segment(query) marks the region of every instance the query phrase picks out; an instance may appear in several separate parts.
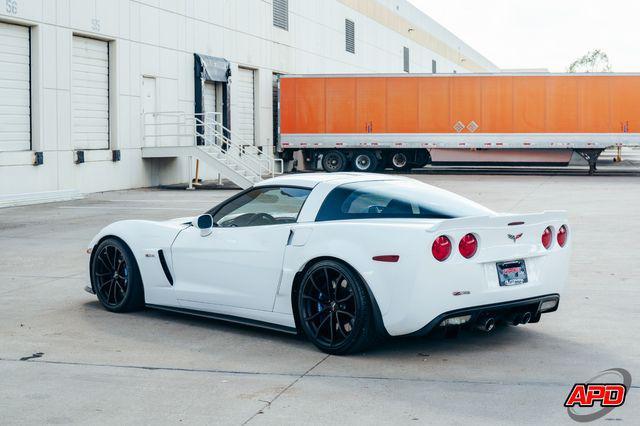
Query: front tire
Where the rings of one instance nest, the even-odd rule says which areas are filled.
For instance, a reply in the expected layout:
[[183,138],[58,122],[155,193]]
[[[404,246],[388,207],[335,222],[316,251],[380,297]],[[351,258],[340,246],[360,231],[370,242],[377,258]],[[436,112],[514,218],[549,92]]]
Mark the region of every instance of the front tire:
[[120,240],[115,238],[108,238],[100,243],[95,249],[90,268],[92,285],[98,299],[104,308],[113,312],[128,312],[140,309],[144,306],[144,294],[142,281],[137,263],[129,247]]
[[336,355],[342,355],[354,353],[364,350],[376,340],[376,331],[373,316],[373,307],[365,286],[361,279],[344,264],[330,260],[324,260],[314,264],[307,270],[302,279],[300,289],[297,296],[297,305],[300,325],[308,339],[323,352]]

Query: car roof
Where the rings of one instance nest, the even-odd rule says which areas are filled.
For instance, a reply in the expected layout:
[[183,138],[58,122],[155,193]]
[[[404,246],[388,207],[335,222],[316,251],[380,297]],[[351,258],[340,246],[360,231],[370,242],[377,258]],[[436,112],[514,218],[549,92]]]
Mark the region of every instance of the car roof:
[[264,180],[254,185],[255,187],[270,186],[291,186],[307,188],[313,188],[319,184],[332,181],[337,185],[348,183],[368,181],[393,180],[406,180],[407,178],[399,176],[383,175],[384,174],[345,172],[347,173],[299,173],[283,175]]

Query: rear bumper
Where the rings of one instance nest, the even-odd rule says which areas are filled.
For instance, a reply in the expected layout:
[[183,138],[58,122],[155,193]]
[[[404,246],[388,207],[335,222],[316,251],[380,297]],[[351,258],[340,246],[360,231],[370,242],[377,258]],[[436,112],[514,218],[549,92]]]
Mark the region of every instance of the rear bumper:
[[[450,318],[466,316],[472,316],[467,324],[472,325],[476,324],[479,318],[490,316],[496,319],[496,321],[507,321],[514,315],[524,312],[530,312],[533,318],[532,322],[537,322],[541,314],[553,312],[557,310],[559,305],[560,294],[550,294],[547,295],[505,302],[458,309],[443,313],[439,315],[422,328],[410,335],[424,336],[440,325],[446,320]],[[542,304],[547,301],[556,301],[555,307],[542,311]]]

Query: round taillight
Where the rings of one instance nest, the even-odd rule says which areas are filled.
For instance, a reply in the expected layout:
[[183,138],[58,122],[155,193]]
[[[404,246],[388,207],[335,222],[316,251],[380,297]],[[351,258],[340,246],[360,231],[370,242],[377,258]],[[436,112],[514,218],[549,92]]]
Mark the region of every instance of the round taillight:
[[445,236],[438,236],[434,241],[432,245],[432,253],[435,259],[441,262],[446,260],[450,256],[452,249],[452,244],[449,238]]
[[553,231],[551,227],[547,227],[544,231],[541,238],[542,243],[545,248],[545,249],[549,249],[551,246],[553,234]]
[[460,240],[459,247],[460,254],[464,257],[468,259],[473,257],[477,253],[478,243],[476,238],[473,234],[469,233]]
[[560,246],[560,247],[564,247],[567,241],[568,233],[566,225],[563,225],[559,228],[557,236],[557,241]]

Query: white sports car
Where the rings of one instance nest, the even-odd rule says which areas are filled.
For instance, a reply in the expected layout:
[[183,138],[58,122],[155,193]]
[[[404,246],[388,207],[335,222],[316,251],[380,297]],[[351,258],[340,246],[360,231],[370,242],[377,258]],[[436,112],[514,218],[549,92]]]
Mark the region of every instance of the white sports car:
[[339,173],[335,174],[297,174],[268,179],[236,195],[198,217],[162,221],[129,220],[112,223],[97,234],[88,246],[91,286],[86,288],[110,311],[123,312],[150,307],[260,326],[292,333],[302,332],[320,349],[331,354],[345,354],[363,350],[379,337],[428,333],[436,327],[452,331],[466,324],[489,332],[499,322],[517,325],[538,322],[542,313],[555,311],[568,276],[571,240],[565,212],[549,212],[522,215],[500,214],[452,193],[408,178],[373,174]]

